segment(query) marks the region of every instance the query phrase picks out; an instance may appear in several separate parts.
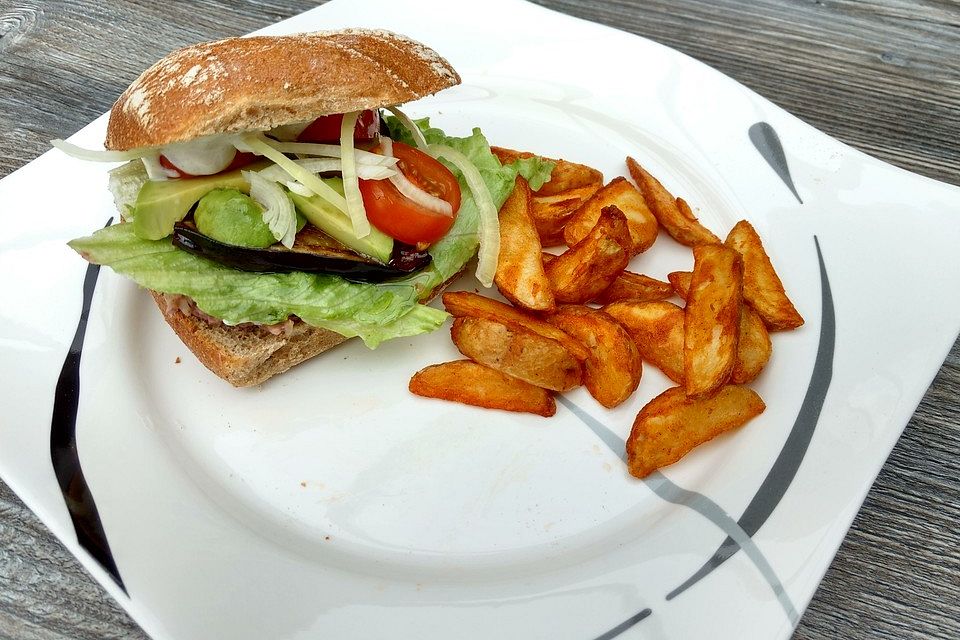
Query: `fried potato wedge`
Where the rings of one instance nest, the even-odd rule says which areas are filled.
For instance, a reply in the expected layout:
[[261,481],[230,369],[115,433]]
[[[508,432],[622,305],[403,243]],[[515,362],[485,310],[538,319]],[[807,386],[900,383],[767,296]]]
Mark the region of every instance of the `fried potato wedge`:
[[545,270],[558,303],[582,303],[591,300],[609,287],[628,264],[630,258],[629,247],[631,242],[625,216],[613,205],[602,210],[595,226],[581,241],[547,264]]
[[735,225],[726,238],[725,245],[739,253],[743,259],[743,296],[760,315],[770,330],[790,330],[802,325],[804,320],[786,294],[783,285],[770,260],[754,227],[745,219]]
[[664,300],[671,297],[674,293],[673,287],[669,284],[645,275],[627,271],[623,271],[606,290],[594,299],[602,305],[621,300],[652,301]]
[[671,302],[639,302],[631,300],[624,300],[605,305],[603,310],[623,325],[634,340],[642,359],[657,367],[674,382],[683,384],[684,310]]
[[528,184],[522,177],[517,177],[514,191],[501,208],[499,213],[500,229],[500,251],[494,282],[503,296],[517,306],[534,311],[553,311],[556,306],[550,282],[546,276],[541,256],[542,249],[539,237],[529,212],[530,204],[530,192]]
[[[611,285],[591,301],[601,304],[607,304],[622,300],[632,300],[642,302],[665,300],[675,294],[675,289],[673,285],[642,274],[624,270],[615,279]],[[554,255],[543,251],[541,258],[545,266],[558,257]],[[686,272],[688,277],[690,272]]]
[[540,238],[542,246],[547,247],[565,245],[564,229],[568,221],[576,212],[599,188],[599,183],[580,187],[573,188],[555,195],[544,196],[534,193],[531,200],[531,215]]
[[[601,172],[588,166],[561,159],[554,159],[540,156],[555,163],[550,180],[541,187],[536,193],[542,196],[553,196],[577,188],[592,185],[600,186],[603,182],[603,176]],[[503,165],[520,159],[532,157],[538,154],[499,147],[491,147],[491,151],[495,154]]]
[[684,385],[687,396],[694,397],[710,394],[729,380],[736,360],[742,290],[742,260],[737,252],[722,245],[700,245],[693,248],[695,263],[685,308]]
[[542,388],[562,392],[581,385],[583,377],[583,369],[579,361],[557,341],[520,328],[511,328],[502,323],[482,318],[464,317],[455,320],[451,329],[451,336],[454,343],[464,355],[477,362]]
[[572,247],[581,241],[594,227],[599,219],[601,209],[614,204],[626,217],[631,240],[631,257],[646,251],[655,242],[658,232],[658,222],[649,209],[640,191],[623,177],[617,177],[601,188],[579,208],[567,223],[564,229],[564,238],[567,245]]
[[673,387],[656,397],[643,407],[637,416],[626,444],[628,469],[634,477],[643,478],[656,470],[676,462],[695,447],[727,431],[741,426],[764,411],[766,405],[756,392],[745,386],[729,385],[722,387],[713,395],[697,399],[687,397],[682,387]]
[[409,384],[409,390],[419,396],[441,399],[486,408],[531,413],[546,417],[553,416],[556,412],[555,401],[551,394],[545,390],[469,360],[462,360],[428,366],[413,375]]
[[[745,300],[740,308],[739,331],[736,361],[729,381],[734,384],[745,384],[757,378],[772,355],[772,345],[768,330],[761,317]],[[692,274],[688,272],[672,272],[667,276],[679,297],[686,299]]]
[[650,210],[664,229],[676,240],[682,244],[692,247],[701,244],[720,244],[720,239],[707,229],[699,222],[686,202],[679,198],[675,199],[654,176],[649,173],[632,158],[628,156],[626,160],[630,175],[639,187]]
[[552,325],[540,319],[499,301],[469,292],[461,291],[457,292],[447,292],[442,295],[442,301],[447,311],[457,318],[469,316],[487,319],[504,324],[512,328],[525,329],[559,342],[576,358],[581,361],[585,360],[590,356],[590,352],[574,338]]
[[591,356],[584,361],[584,384],[592,396],[604,407],[612,408],[624,402],[638,387],[642,373],[642,361],[635,343],[622,325],[604,312],[580,305],[563,305],[546,320],[577,339],[590,350]]
[[678,296],[684,300],[687,299],[692,273],[684,271],[677,271],[668,274],[668,279],[671,284],[674,291]]
[[757,378],[764,368],[772,355],[772,344],[768,330],[759,314],[745,302],[741,307],[739,322],[739,332],[736,361],[729,381],[734,384],[744,384],[752,381]]

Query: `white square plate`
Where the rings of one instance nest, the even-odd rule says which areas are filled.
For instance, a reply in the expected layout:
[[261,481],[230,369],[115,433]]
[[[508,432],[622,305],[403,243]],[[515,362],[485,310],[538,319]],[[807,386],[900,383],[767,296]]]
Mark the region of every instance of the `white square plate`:
[[[625,472],[622,444],[640,407],[668,386],[665,376],[647,366],[639,392],[616,411],[602,410],[582,389],[567,395],[553,420],[488,411],[414,397],[405,390],[410,375],[424,365],[457,357],[446,332],[389,343],[372,352],[353,342],[254,389],[235,390],[205,371],[165,325],[145,292],[107,270],[89,270],[90,320],[80,323],[86,266],[64,243],[104,225],[113,214],[103,168],[50,152],[0,182],[0,197],[9,212],[0,246],[0,345],[4,417],[0,426],[0,474],[145,630],[158,640],[215,638],[440,638],[787,637],[808,602],[878,471],[960,330],[960,299],[941,293],[960,289],[960,190],[883,164],[823,135],[728,78],[682,54],[634,36],[513,0],[491,0],[454,11],[438,0],[338,0],[263,31],[282,33],[355,26],[385,27],[425,42],[448,58],[464,77],[464,85],[408,106],[455,136],[479,125],[493,143],[592,164],[611,177],[624,174],[624,157],[631,154],[694,205],[705,224],[721,235],[744,216],[755,224],[806,323],[800,330],[774,335],[774,357],[754,386],[769,406],[752,424],[703,446],[663,472],[639,482]],[[77,376],[76,450],[110,550],[81,545],[51,462],[51,424],[68,449],[53,447],[69,463],[71,395],[54,398]],[[656,276],[692,266],[691,253],[662,234],[654,249],[636,259],[631,268]],[[96,148],[104,136],[105,117],[76,134],[74,142]],[[94,542],[102,532],[83,530],[80,539]]]

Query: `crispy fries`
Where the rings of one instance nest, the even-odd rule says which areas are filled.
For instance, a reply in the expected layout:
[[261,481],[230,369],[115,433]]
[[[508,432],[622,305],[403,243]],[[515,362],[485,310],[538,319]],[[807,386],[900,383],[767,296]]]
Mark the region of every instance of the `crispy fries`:
[[469,360],[462,360],[428,366],[415,374],[410,381],[408,390],[417,395],[462,403],[485,408],[531,413],[546,417],[556,414],[556,404],[550,393],[535,386]]
[[670,302],[638,302],[630,300],[623,300],[604,306],[603,310],[623,325],[634,340],[642,359],[657,367],[672,380],[682,384],[684,372],[683,361],[684,337],[684,310]]
[[[752,225],[741,220],[723,242],[701,224],[684,198],[674,196],[630,156],[626,164],[637,188],[621,176],[602,186],[601,172],[575,163],[558,160],[550,180],[535,194],[521,178],[500,212],[501,247],[495,283],[515,307],[469,292],[444,293],[444,306],[456,317],[450,334],[459,351],[471,359],[429,367],[416,374],[409,384],[414,393],[487,407],[552,415],[556,410],[552,393],[570,390],[582,383],[601,405],[611,409],[623,404],[640,385],[644,359],[677,384],[650,401],[637,415],[627,444],[628,471],[639,479],[680,459],[698,445],[742,425],[765,410],[763,399],[742,384],[755,380],[772,356],[770,331],[795,328],[804,322],[790,301]],[[669,283],[626,270],[630,259],[653,245],[660,227],[693,250],[694,271],[668,273]],[[534,155],[502,148],[492,149],[504,163]],[[570,247],[560,255],[547,254],[542,248],[565,243]],[[675,294],[687,302],[684,309],[666,300]],[[602,311],[583,305],[587,302],[603,304]]]
[[624,402],[638,387],[642,372],[642,363],[638,349],[630,336],[621,324],[605,313],[585,306],[564,305],[558,308],[557,312],[547,317],[547,321],[581,341],[590,350],[591,355],[584,363],[584,384],[592,396],[603,406],[612,408]]
[[761,316],[770,330],[790,330],[802,325],[804,321],[786,294],[781,281],[773,267],[758,235],[752,225],[744,219],[735,225],[726,238],[725,245],[742,255],[744,268],[743,293],[744,297]]
[[[740,310],[738,343],[736,360],[729,381],[734,384],[745,384],[757,378],[772,355],[772,345],[768,330],[759,314],[744,300]],[[686,299],[692,274],[688,272],[671,272],[668,277],[679,297]]]
[[528,185],[522,177],[517,177],[514,191],[501,208],[499,213],[500,227],[500,247],[498,263],[494,281],[501,294],[517,306],[536,311],[553,311],[556,306],[550,282],[546,276],[541,256],[542,246],[529,212],[530,204],[530,193]]
[[654,176],[650,174],[631,157],[627,157],[626,161],[631,176],[641,190],[649,208],[660,224],[673,238],[682,244],[692,247],[701,244],[719,244],[720,240],[711,232],[701,225],[683,199],[675,199]]
[[442,300],[447,311],[457,318],[467,316],[483,318],[504,324],[512,328],[525,329],[560,342],[573,356],[582,361],[589,357],[590,352],[575,339],[552,325],[542,320],[501,302],[473,293],[460,291],[443,293]]
[[568,221],[581,206],[588,199],[598,190],[600,184],[574,188],[555,195],[544,196],[534,193],[531,200],[531,216],[543,247],[561,246],[565,244],[564,229]]
[[626,445],[629,472],[636,477],[643,478],[658,469],[676,462],[695,447],[731,429],[741,426],[765,410],[764,401],[752,390],[745,386],[729,385],[721,388],[713,395],[697,399],[688,398],[681,387],[671,388],[652,400],[639,412]]
[[736,361],[729,380],[733,384],[744,384],[752,381],[758,377],[769,360],[772,354],[772,345],[768,330],[759,314],[745,302],[741,307],[739,322],[739,334]]
[[657,220],[650,211],[641,193],[623,177],[617,177],[600,189],[580,207],[567,223],[564,229],[564,238],[567,245],[572,247],[581,241],[594,227],[599,219],[601,210],[607,206],[614,205],[626,216],[631,240],[630,254],[634,256],[647,250],[656,240],[658,229]]
[[482,318],[464,317],[455,319],[451,331],[451,336],[454,343],[463,354],[474,361],[545,389],[561,392],[575,388],[582,383],[583,370],[579,361],[557,341],[520,328],[513,329],[504,324]]
[[595,226],[584,239],[544,267],[558,303],[581,303],[591,300],[610,286],[627,265],[629,258],[630,237],[625,216],[614,205],[603,209]]
[[648,276],[628,271],[623,271],[608,288],[595,298],[596,303],[605,304],[621,300],[652,301],[665,300],[674,294],[673,288],[669,283],[654,279]]
[[729,380],[736,359],[740,309],[742,296],[742,263],[738,253],[722,245],[701,245],[694,248],[695,264],[688,293],[685,312],[684,385],[687,396],[696,397],[711,393]]

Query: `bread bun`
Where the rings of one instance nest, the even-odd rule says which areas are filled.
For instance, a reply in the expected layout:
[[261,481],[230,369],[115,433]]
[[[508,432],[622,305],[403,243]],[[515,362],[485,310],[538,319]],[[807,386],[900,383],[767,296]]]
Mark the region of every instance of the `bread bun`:
[[266,130],[282,125],[309,121],[323,115],[402,104],[458,84],[461,78],[444,58],[428,47],[398,34],[380,30],[353,29],[286,36],[233,38],[191,46],[172,52],[144,72],[120,97],[110,113],[105,148],[115,150],[154,147],[220,133]]

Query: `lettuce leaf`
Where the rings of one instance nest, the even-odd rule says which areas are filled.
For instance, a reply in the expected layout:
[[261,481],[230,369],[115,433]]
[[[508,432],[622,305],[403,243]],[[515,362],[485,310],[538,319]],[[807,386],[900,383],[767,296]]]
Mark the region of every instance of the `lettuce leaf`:
[[[267,274],[238,271],[177,249],[167,239],[152,241],[138,238],[129,223],[111,226],[68,244],[90,262],[107,266],[148,289],[190,296],[201,310],[232,325],[250,322],[269,324],[281,322],[293,314],[312,325],[329,329],[347,337],[359,337],[372,349],[385,340],[429,332],[441,326],[448,316],[446,312],[419,304],[433,290],[460,272],[476,253],[478,216],[477,208],[468,188],[464,187],[458,219],[449,233],[429,249],[434,261],[425,270],[402,279],[383,284],[353,283],[335,276],[301,273]],[[552,170],[552,163],[540,161],[502,166],[478,128],[464,138],[449,137],[423,120],[420,124],[429,142],[449,145],[465,153],[478,168],[498,208],[512,191],[518,171],[538,179]],[[405,139],[397,130],[397,139]]]

